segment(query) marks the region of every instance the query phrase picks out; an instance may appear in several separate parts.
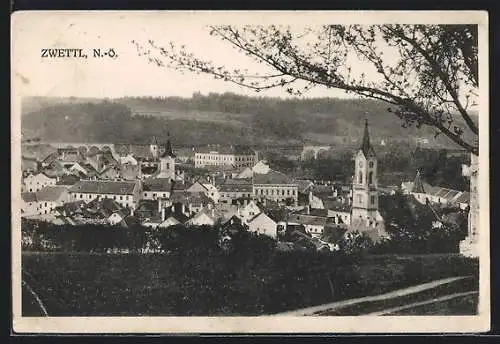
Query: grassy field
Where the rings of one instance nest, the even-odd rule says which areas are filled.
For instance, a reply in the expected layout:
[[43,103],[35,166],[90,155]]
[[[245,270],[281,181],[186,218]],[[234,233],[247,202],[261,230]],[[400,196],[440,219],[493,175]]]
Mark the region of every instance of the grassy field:
[[477,314],[478,295],[468,295],[448,300],[411,308],[392,313],[387,315],[395,316],[399,315],[404,316],[436,316],[459,315],[472,315]]
[[[44,303],[50,316],[75,316],[208,315],[237,315],[250,316],[277,313],[350,298],[378,294],[441,278],[477,274],[477,261],[457,256],[442,255],[420,256],[367,256],[354,264],[335,264],[327,258],[290,257],[284,256],[275,257],[270,263],[234,259],[234,257],[199,257],[196,252],[186,252],[180,254],[166,255],[135,255],[57,254],[39,253],[23,254],[23,277]],[[23,316],[36,316],[37,311],[28,295],[23,295]]]
[[[328,313],[328,315],[347,316],[361,315],[393,308],[401,306],[425,301],[443,296],[461,292],[474,291],[479,289],[478,278],[473,277],[438,286],[434,288],[411,294],[392,298],[385,300],[361,302],[356,304],[344,307]],[[476,313],[477,304],[472,304],[469,308],[470,312],[465,314],[471,315]]]

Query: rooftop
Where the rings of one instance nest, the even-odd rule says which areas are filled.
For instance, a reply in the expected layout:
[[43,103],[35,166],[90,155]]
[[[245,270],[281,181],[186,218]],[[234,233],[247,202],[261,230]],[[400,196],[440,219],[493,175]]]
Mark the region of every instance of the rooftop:
[[196,153],[205,153],[224,154],[245,155],[254,155],[255,151],[249,147],[241,146],[209,146],[207,147],[201,147],[196,149]]
[[143,191],[171,191],[173,184],[172,186],[171,179],[169,178],[149,178],[143,181]]
[[254,184],[262,185],[271,184],[296,184],[290,177],[283,173],[277,171],[271,170],[266,174],[255,174],[253,180]]
[[134,190],[138,184],[136,182],[118,181],[87,181],[80,181],[75,184],[69,188],[70,192],[88,193],[101,194],[115,194],[132,195],[134,192]]

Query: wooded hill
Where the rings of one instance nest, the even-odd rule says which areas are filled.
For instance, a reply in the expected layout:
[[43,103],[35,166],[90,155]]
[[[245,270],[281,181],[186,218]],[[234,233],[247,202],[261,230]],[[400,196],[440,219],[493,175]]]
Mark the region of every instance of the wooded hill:
[[456,148],[458,147],[441,134],[436,140],[434,129],[429,127],[417,128],[404,128],[400,119],[388,112],[386,104],[373,100],[324,98],[306,99],[302,98],[288,99],[261,97],[250,97],[227,93],[202,95],[196,92],[191,98],[169,97],[130,97],[115,99],[29,97],[22,102],[22,129],[24,139],[38,138],[44,141],[140,143],[148,143],[152,136],[165,137],[169,130],[177,143],[181,145],[242,143],[257,144],[285,144],[303,142],[311,144],[333,144],[342,145],[355,143],[361,138],[365,115],[369,120],[372,139],[377,142],[413,141],[417,138],[428,138],[430,146]]

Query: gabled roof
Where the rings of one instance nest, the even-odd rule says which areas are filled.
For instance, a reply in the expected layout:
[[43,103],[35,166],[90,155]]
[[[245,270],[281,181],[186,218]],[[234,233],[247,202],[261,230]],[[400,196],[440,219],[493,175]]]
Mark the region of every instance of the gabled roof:
[[327,218],[325,217],[307,215],[299,214],[290,214],[289,217],[289,221],[291,222],[295,222],[304,225],[312,225],[325,226],[327,223]]
[[22,193],[21,195],[24,202],[36,202],[37,200],[36,193],[34,192],[24,192],[26,193]]
[[42,201],[53,202],[59,200],[62,195],[67,192],[67,188],[63,186],[47,186],[43,188],[36,192],[36,197],[38,201]]

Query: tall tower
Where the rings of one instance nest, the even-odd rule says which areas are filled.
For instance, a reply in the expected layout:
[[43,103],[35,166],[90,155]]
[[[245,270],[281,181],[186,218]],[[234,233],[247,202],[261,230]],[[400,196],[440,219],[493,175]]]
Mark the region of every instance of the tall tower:
[[151,152],[154,159],[157,159],[159,154],[159,147],[157,138],[154,135],[151,143],[150,146],[150,152]]
[[367,119],[365,119],[365,128],[361,147],[356,153],[354,157],[355,163],[355,172],[353,180],[353,195],[351,215],[351,221],[365,225],[365,222],[367,227],[375,227],[377,223],[378,205],[377,174],[377,160],[374,149],[370,142]]
[[170,135],[168,132],[168,137],[164,152],[159,156],[160,163],[159,167],[160,171],[156,178],[169,178],[175,181],[175,156],[173,152],[171,143],[170,139]]

